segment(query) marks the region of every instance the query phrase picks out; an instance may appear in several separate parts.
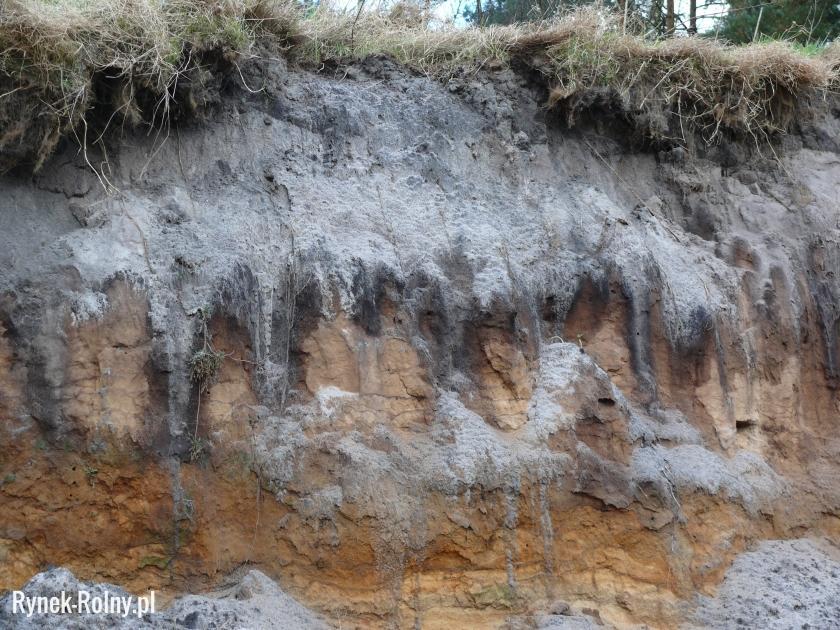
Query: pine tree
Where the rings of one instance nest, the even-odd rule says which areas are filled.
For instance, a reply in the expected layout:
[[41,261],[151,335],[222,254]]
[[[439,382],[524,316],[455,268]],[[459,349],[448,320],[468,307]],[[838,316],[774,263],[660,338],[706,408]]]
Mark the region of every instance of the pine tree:
[[832,40],[840,35],[840,6],[836,0],[778,0],[769,4],[767,0],[732,0],[731,5],[731,12],[721,20],[719,32],[720,36],[734,43],[743,43],[752,41],[755,35],[759,38],[791,39],[803,44],[814,44]]

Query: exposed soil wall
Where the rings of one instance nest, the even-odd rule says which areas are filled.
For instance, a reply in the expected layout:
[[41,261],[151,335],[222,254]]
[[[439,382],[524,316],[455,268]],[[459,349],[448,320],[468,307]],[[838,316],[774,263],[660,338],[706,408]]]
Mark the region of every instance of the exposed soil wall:
[[[524,71],[488,70],[443,84],[410,73],[383,58],[331,72],[289,70],[281,61],[249,65],[243,79],[265,88],[257,94],[228,85],[207,119],[112,139],[108,153],[88,155],[109,185],[107,191],[72,145],[68,144],[34,176],[8,175],[0,182],[0,414],[3,436],[0,458],[0,588],[16,588],[52,564],[70,568],[78,578],[176,594],[217,588],[246,567],[260,569],[306,605],[343,627],[484,627],[527,622],[561,602],[612,625],[666,627],[722,613],[696,596],[713,594],[733,560],[759,540],[817,536],[840,542],[840,442],[836,437],[838,360],[838,118],[836,104],[800,95],[793,131],[770,145],[729,137],[714,147],[662,148],[633,142],[627,113],[593,105],[570,130],[562,111],[545,109],[546,87]],[[190,362],[201,348],[224,353],[212,378],[197,381]]]

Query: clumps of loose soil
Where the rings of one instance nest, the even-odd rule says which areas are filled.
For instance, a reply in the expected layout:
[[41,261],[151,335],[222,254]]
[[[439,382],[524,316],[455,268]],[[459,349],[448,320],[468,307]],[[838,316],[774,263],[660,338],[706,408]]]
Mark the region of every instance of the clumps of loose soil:
[[695,615],[693,628],[763,628],[768,630],[815,629],[837,628],[840,623],[840,551],[826,542],[800,539],[784,541],[767,541],[759,544],[755,550],[740,555],[730,568],[716,596],[702,599]]

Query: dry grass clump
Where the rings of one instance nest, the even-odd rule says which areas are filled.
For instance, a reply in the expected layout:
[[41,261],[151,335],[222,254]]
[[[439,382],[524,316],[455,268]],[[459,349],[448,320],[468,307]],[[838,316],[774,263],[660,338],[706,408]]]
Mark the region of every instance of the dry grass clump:
[[194,354],[190,359],[188,363],[188,367],[190,372],[190,380],[194,383],[198,384],[202,392],[207,390],[210,384],[212,385],[226,357],[224,352],[214,350],[210,348],[204,348]]
[[820,56],[823,61],[830,69],[832,76],[831,80],[832,84],[835,88],[840,87],[840,41],[836,41],[823,50]]
[[390,56],[399,62],[429,74],[439,74],[460,65],[472,65],[485,59],[506,59],[516,27],[490,27],[479,29],[443,28],[433,31],[400,21],[395,22],[387,14],[367,14],[357,20],[354,14],[319,11],[301,24],[299,46],[293,52],[296,58],[313,63],[359,59],[378,54]]
[[[118,117],[136,124],[144,114],[151,124],[167,118],[180,79],[200,67],[204,53],[215,52],[232,59],[246,52],[258,37],[269,35],[282,39],[288,36],[299,19],[289,2],[263,0],[1,0],[0,11],[0,169],[32,156],[38,169],[63,133],[73,133],[86,146],[87,136],[86,114],[94,104],[96,77],[108,82],[107,99],[104,114],[112,119]],[[142,94],[149,95],[150,111],[141,111]]]
[[682,38],[652,42],[621,34],[607,23],[591,31],[577,31],[563,42],[547,46],[544,54],[549,59],[541,68],[552,85],[549,101],[551,105],[563,104],[571,120],[578,108],[595,94],[609,96],[626,116],[640,124],[650,139],[684,143],[698,130],[707,143],[714,142],[722,128],[745,132],[762,139],[787,127],[797,92],[809,88],[826,89],[836,73],[823,59],[805,57],[791,45],[783,42],[762,43],[741,47],[728,46],[703,38]]
[[73,134],[84,148],[90,140],[87,126],[93,110],[109,125],[115,121],[154,124],[167,120],[173,105],[189,107],[191,96],[178,91],[188,84],[192,90],[207,70],[234,72],[242,61],[252,57],[256,42],[267,39],[282,47],[290,59],[307,64],[343,63],[373,55],[388,55],[403,64],[435,77],[482,67],[488,61],[521,63],[540,71],[550,92],[549,105],[561,107],[571,121],[596,98],[607,99],[653,140],[683,141],[698,129],[707,142],[714,142],[723,128],[762,136],[785,129],[796,93],[803,89],[827,89],[838,84],[840,53],[836,45],[816,56],[807,56],[780,41],[735,48],[700,38],[651,41],[622,33],[613,14],[593,9],[577,10],[551,22],[467,29],[427,24],[415,6],[400,4],[389,12],[338,12],[323,4],[306,16],[294,0],[0,0],[0,171],[26,160],[38,169],[63,134]]
[[304,61],[315,63],[360,59],[373,55],[386,55],[407,66],[433,76],[445,76],[456,70],[480,68],[490,61],[509,62],[514,56],[523,58],[569,39],[576,33],[600,33],[615,23],[607,13],[591,9],[573,11],[558,19],[545,22],[533,22],[504,26],[493,25],[481,28],[458,28],[448,24],[426,24],[422,21],[401,19],[403,5],[399,4],[390,13],[339,13],[328,8],[317,10],[299,25],[298,45],[292,52]]
[[455,70],[480,68],[491,60],[505,64],[516,60],[541,72],[549,90],[548,105],[563,108],[571,125],[579,111],[590,107],[594,101],[607,102],[614,112],[630,120],[650,141],[687,144],[698,131],[705,142],[714,143],[724,129],[752,135],[758,142],[787,128],[799,90],[829,88],[838,75],[838,64],[832,65],[829,56],[808,56],[788,42],[772,42],[736,47],[701,38],[679,38],[654,41],[623,33],[615,14],[591,8],[574,10],[553,21],[476,29],[428,28],[398,23],[385,14],[364,14],[356,21],[356,16],[321,10],[300,25],[298,46],[292,53],[316,63],[362,58],[374,54],[385,54],[406,65],[431,75],[446,76]]

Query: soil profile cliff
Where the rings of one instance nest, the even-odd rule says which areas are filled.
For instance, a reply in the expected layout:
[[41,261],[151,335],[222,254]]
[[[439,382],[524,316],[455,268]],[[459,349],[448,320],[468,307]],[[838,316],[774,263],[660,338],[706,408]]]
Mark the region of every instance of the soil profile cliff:
[[538,623],[537,616],[565,602],[573,612],[620,627],[670,627],[724,614],[700,597],[713,595],[737,556],[761,540],[821,537],[840,543],[840,441],[837,434],[840,130],[837,102],[799,94],[791,133],[767,145],[729,135],[713,147],[684,148],[640,141],[630,120],[606,98],[578,105],[573,130],[559,110],[545,108],[547,88],[524,69],[491,68],[442,83],[415,74],[382,57],[315,74],[276,61],[246,65],[242,81],[262,91],[226,85],[204,121],[174,123],[159,135],[130,133],[84,155],[68,142],[33,176],[11,172],[0,181],[0,420],[0,555],[2,588],[17,588],[51,565],[65,566],[81,579],[178,594],[216,589],[248,568],[257,568],[329,622],[348,627],[487,627]]

